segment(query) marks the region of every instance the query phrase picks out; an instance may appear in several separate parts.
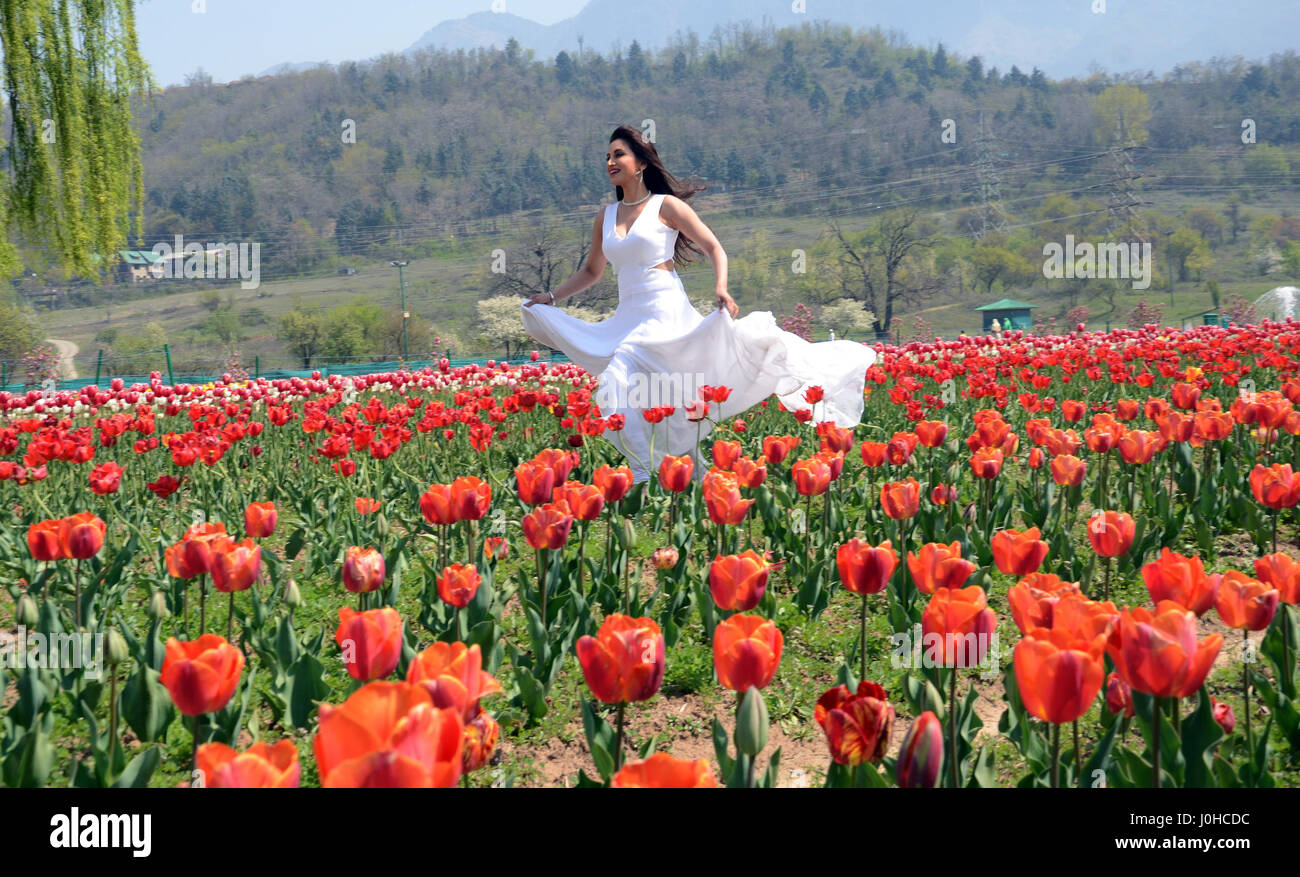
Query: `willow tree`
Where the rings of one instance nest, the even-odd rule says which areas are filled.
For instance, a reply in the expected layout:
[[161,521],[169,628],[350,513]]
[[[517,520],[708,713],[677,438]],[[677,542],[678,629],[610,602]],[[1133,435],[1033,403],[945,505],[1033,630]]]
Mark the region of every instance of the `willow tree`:
[[16,232],[50,261],[62,265],[65,276],[101,277],[112,265],[109,255],[124,245],[134,217],[134,238],[143,242],[144,185],[140,143],[133,128],[132,99],[151,98],[155,85],[136,43],[134,0],[0,0],[0,34],[10,137],[4,144],[8,164],[0,188],[0,269],[9,277],[21,268],[9,232]]

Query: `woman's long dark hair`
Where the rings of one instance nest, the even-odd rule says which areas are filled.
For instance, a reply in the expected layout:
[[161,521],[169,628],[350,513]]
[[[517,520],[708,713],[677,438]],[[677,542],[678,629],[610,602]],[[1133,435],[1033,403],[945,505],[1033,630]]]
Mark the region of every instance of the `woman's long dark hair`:
[[[706,189],[706,185],[683,183],[667,171],[659,157],[655,146],[636,128],[620,124],[610,136],[610,142],[620,139],[628,143],[636,157],[646,163],[641,179],[651,194],[670,194],[685,201],[697,193]],[[679,232],[674,245],[674,262],[680,266],[695,261],[687,256],[692,251],[702,256],[704,252],[683,233]],[[621,200],[624,196],[622,186],[616,186],[617,199]]]

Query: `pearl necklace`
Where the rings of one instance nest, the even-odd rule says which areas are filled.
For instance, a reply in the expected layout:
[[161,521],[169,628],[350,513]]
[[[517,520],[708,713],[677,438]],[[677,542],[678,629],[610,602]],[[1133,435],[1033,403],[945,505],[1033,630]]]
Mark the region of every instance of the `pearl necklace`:
[[638,204],[642,203],[648,199],[653,193],[648,191],[647,195],[635,202],[630,202],[622,198],[619,203],[625,206],[634,206]]

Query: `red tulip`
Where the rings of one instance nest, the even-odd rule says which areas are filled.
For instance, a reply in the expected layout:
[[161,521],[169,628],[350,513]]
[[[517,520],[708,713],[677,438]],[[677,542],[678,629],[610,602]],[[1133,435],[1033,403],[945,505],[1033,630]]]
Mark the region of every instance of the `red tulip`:
[[1053,479],[1058,485],[1069,486],[1076,486],[1081,484],[1086,474],[1087,464],[1073,455],[1060,455],[1052,458],[1049,465]]
[[553,468],[537,460],[526,461],[514,469],[520,500],[529,505],[539,505],[550,501],[555,487]]
[[762,599],[768,582],[770,566],[765,558],[751,549],[739,555],[716,556],[710,566],[709,575],[710,589],[714,600],[720,609],[746,612],[754,608]]
[[600,489],[593,485],[586,485],[576,481],[567,481],[553,489],[553,501],[558,502],[562,501],[577,520],[588,521],[596,519],[604,507],[605,499]]
[[1236,570],[1229,570],[1224,574],[1215,599],[1215,607],[1224,624],[1231,628],[1256,631],[1265,629],[1270,625],[1277,610],[1280,595],[1278,590],[1260,581],[1250,578]]
[[482,697],[500,693],[502,689],[496,679],[482,669],[482,656],[480,647],[476,644],[468,647],[463,643],[436,642],[418,654],[408,667],[407,681],[421,686],[429,695],[436,708],[454,708],[466,723],[472,721],[480,709],[479,702]]
[[589,688],[597,699],[606,703],[621,703],[643,701],[653,697],[659,690],[665,670],[665,642],[658,625],[651,618],[635,618],[615,613],[607,617],[595,637],[583,636],[576,643],[577,656]]
[[932,642],[928,637],[937,635],[943,653],[930,655],[934,664],[949,667],[975,667],[983,661],[989,644],[989,638],[996,628],[996,617],[988,607],[984,590],[976,585],[958,589],[941,588],[935,591],[925,609],[922,618],[922,630],[927,643]]
[[856,537],[838,547],[836,558],[840,581],[848,591],[861,595],[874,594],[884,590],[899,561],[898,553],[892,548],[891,540],[887,540],[875,547]]
[[101,495],[113,493],[119,489],[124,468],[113,462],[108,462],[96,467],[90,472],[89,481],[92,491]]
[[1206,575],[1200,557],[1184,557],[1164,547],[1157,561],[1143,565],[1142,575],[1153,602],[1173,601],[1199,616],[1204,614],[1214,603],[1222,578],[1222,574]]
[[65,557],[60,539],[61,521],[57,520],[47,520],[31,524],[28,530],[27,540],[30,553],[35,560],[47,562],[61,559]]
[[476,566],[454,563],[444,569],[437,579],[437,587],[440,598],[448,604],[458,608],[465,608],[473,599],[481,583],[481,577]]
[[690,456],[677,456],[665,455],[661,461],[659,468],[659,480],[662,487],[666,490],[673,492],[683,492],[689,487],[693,473],[694,463]]
[[321,705],[314,751],[323,787],[354,787],[391,788],[395,787],[446,788],[455,786],[462,770],[463,722],[456,709],[435,709],[428,693],[418,685],[396,682],[372,682],[355,691],[341,706]]
[[210,572],[214,587],[225,594],[248,589],[259,577],[261,569],[261,549],[250,537],[237,543],[228,539],[220,540],[214,543]]
[[1131,547],[1135,534],[1135,521],[1130,515],[1121,512],[1107,511],[1099,511],[1091,516],[1087,526],[1088,538],[1095,552],[1101,557],[1118,557],[1124,555]]
[[255,743],[242,754],[223,743],[207,743],[198,747],[196,754],[196,765],[203,778],[203,786],[207,788],[296,788],[299,784],[301,768],[296,747],[291,739],[282,739],[274,746],[264,742]]
[[905,481],[891,482],[882,485],[880,496],[882,508],[887,516],[893,519],[908,519],[916,515],[919,507],[920,489],[919,482],[914,478],[909,478]]
[[1268,467],[1257,464],[1250,474],[1250,484],[1256,500],[1270,509],[1279,510],[1293,507],[1300,503],[1300,475],[1293,473],[1291,464],[1274,464]]
[[1090,639],[1074,638],[1067,631],[1036,628],[1027,632],[1017,645],[1014,652],[1014,664],[1018,688],[1026,710],[1040,719],[1055,724],[1072,722],[1085,714],[1100,691],[1104,675],[1102,658],[1105,646],[1105,635],[1099,635]]
[[718,783],[707,760],[702,758],[695,761],[680,760],[662,752],[651,755],[649,759],[626,763],[610,780],[610,788],[718,788]]
[[733,615],[716,626],[713,640],[715,670],[722,686],[742,694],[751,687],[762,689],[770,683],[779,664],[784,642],[783,634],[774,623],[758,616]]
[[106,523],[97,516],[89,512],[82,512],[61,520],[59,527],[59,538],[62,554],[69,559],[87,559],[98,554],[103,545],[106,533]]
[[973,455],[970,460],[970,466],[975,477],[983,479],[995,479],[1000,473],[1003,465],[1004,455],[1000,449],[980,448]]
[[347,671],[355,679],[365,682],[386,677],[395,669],[401,656],[402,644],[402,621],[397,611],[390,607],[359,612],[343,606],[339,611],[340,622],[335,639],[340,648]]
[[947,545],[940,543],[927,543],[920,548],[918,553],[908,552],[907,563],[911,578],[919,591],[926,594],[932,594],[940,587],[952,589],[962,587],[977,568],[976,564],[962,558],[960,543],[955,541]]
[[569,535],[574,519],[567,511],[567,507],[554,503],[546,503],[523,517],[522,526],[526,539],[531,547],[537,550],[544,548],[554,550],[562,547]]
[[832,758],[838,764],[854,767],[864,763],[876,763],[882,759],[888,746],[895,716],[894,708],[887,701],[886,691],[877,684],[865,680],[860,682],[856,694],[850,694],[846,686],[840,685],[825,692],[818,701],[813,716],[825,733]]
[[1230,704],[1223,702],[1211,697],[1212,716],[1222,729],[1225,735],[1231,735],[1235,729],[1236,720],[1235,715]]
[[1130,718],[1135,715],[1135,706],[1133,701],[1131,688],[1117,672],[1112,672],[1108,677],[1106,683],[1105,700],[1107,708],[1112,714],[1125,716]]
[[457,520],[479,520],[487,514],[491,500],[491,486],[475,476],[464,476],[454,480],[451,486],[451,500]]
[[164,660],[159,679],[168,690],[177,708],[185,715],[192,716],[220,711],[230,699],[239,682],[245,660],[243,653],[220,636],[207,632],[195,640],[181,641],[172,636],[166,643]]
[[1261,581],[1278,589],[1280,602],[1290,604],[1300,604],[1300,565],[1286,553],[1277,552],[1255,560],[1256,577]]
[[896,767],[898,785],[902,788],[933,788],[937,785],[943,758],[944,747],[942,726],[934,712],[927,710],[920,715],[909,729],[902,742]]
[[250,538],[265,538],[272,535],[276,527],[278,516],[274,502],[265,502],[261,503],[250,503],[246,508],[244,513],[245,531]]
[[[458,520],[452,494],[451,485],[433,484],[420,496],[420,508],[423,515],[430,524],[446,526],[454,523]],[[547,496],[550,496],[548,487]]]
[[1050,548],[1047,543],[1040,540],[1040,530],[1035,527],[1022,532],[1010,529],[1002,530],[994,534],[991,545],[996,565],[1000,571],[1006,574],[1022,577],[1038,571]]
[[369,497],[357,497],[354,501],[354,507],[359,515],[366,515],[371,514],[377,511],[381,508],[381,503],[373,498]]
[[1083,595],[1077,583],[1064,581],[1054,574],[1042,573],[1032,573],[1022,579],[1008,591],[1008,602],[1014,623],[1023,634],[1036,627],[1053,628],[1053,612],[1059,601],[1068,594]]
[[625,466],[616,469],[607,465],[603,465],[593,472],[593,482],[601,491],[607,503],[617,502],[624,498],[632,486],[633,476],[631,469]]
[[1142,607],[1122,611],[1107,643],[1107,651],[1122,677],[1134,690],[1160,697],[1186,697],[1198,690],[1208,674],[1222,644],[1222,635],[1215,633],[1197,641],[1197,616],[1173,601],[1163,600],[1158,603],[1155,612]]

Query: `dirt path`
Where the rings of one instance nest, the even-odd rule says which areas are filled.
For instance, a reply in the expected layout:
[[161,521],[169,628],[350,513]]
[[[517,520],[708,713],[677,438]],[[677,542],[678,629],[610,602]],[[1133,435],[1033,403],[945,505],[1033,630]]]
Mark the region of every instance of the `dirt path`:
[[75,355],[79,352],[79,346],[71,341],[53,339],[46,340],[57,349],[60,356],[62,374],[65,379],[77,378],[78,376],[74,360]]

